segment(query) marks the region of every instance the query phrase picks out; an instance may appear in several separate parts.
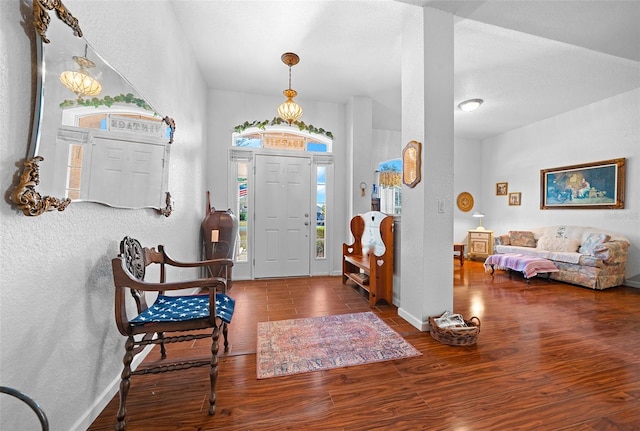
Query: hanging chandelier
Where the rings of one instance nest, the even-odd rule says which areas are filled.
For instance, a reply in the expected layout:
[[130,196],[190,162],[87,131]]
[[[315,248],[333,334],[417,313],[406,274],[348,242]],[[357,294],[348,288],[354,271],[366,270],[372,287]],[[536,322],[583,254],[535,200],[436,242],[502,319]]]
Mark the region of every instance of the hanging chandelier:
[[299,63],[299,57],[296,53],[286,52],[281,57],[282,62],[289,67],[289,88],[283,91],[284,96],[288,99],[278,107],[278,115],[290,125],[301,117],[303,113],[303,108],[292,99],[297,96],[297,92],[291,88],[291,67]]
[[85,51],[84,56],[72,56],[73,60],[78,64],[80,70],[67,70],[61,73],[59,78],[61,82],[79,98],[86,96],[96,96],[102,91],[102,87],[99,81],[90,75],[88,69],[95,68],[95,63],[87,58],[87,45],[85,45]]

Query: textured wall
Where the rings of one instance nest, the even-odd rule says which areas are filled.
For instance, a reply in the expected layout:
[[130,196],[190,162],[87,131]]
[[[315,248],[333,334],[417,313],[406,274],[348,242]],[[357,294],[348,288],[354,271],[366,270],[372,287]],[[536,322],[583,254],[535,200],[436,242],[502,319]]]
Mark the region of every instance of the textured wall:
[[[640,196],[638,188],[640,184],[640,121],[640,88],[627,92],[490,139],[483,141],[482,170],[482,199],[486,213],[485,226],[499,234],[513,230],[566,224],[596,227],[616,231],[627,237],[631,242],[626,269],[627,279],[640,273]],[[590,210],[568,209],[540,210],[540,170],[622,157],[626,157],[625,208],[621,210]],[[521,206],[508,206],[507,196],[495,196],[495,182],[508,181],[508,192],[522,192]]]
[[[213,204],[226,209],[226,149],[232,126],[246,120],[272,117],[255,111],[256,103],[239,104],[232,114],[216,112],[213,100],[222,97],[219,91],[208,101],[192,53],[184,49],[182,35],[173,18],[171,6],[162,1],[65,0],[66,4],[78,18],[88,40],[113,66],[120,70],[161,113],[172,116],[177,122],[176,142],[172,147],[169,188],[176,202],[174,214],[167,219],[150,210],[124,210],[88,203],[72,204],[66,211],[33,218],[23,216],[6,202],[19,170],[19,163],[27,154],[33,93],[32,66],[34,35],[29,1],[3,1],[0,23],[0,184],[6,198],[0,209],[0,384],[21,389],[39,401],[51,420],[52,430],[84,429],[108,391],[114,393],[121,366],[123,338],[117,332],[113,319],[113,291],[109,261],[117,252],[117,243],[125,235],[135,236],[147,245],[166,244],[175,258],[194,259],[199,253],[199,225],[205,211],[205,190],[214,192]],[[543,225],[569,222],[607,227],[614,223],[617,230],[633,239],[630,276],[640,271],[638,227],[640,170],[637,166],[640,112],[638,90],[482,143],[482,191],[478,196],[488,217],[484,221],[495,230]],[[627,209],[623,211],[538,211],[537,206],[539,168],[628,156]],[[319,123],[326,124],[337,134],[345,137],[344,107],[318,106]],[[523,206],[510,208],[493,193],[496,181],[508,181],[510,190],[523,192]],[[17,413],[1,404],[0,429],[19,429]],[[424,112],[411,106],[405,110],[405,123],[418,130],[424,127]],[[346,173],[344,141],[337,148],[336,171]],[[336,202],[336,214],[348,221],[345,196]],[[514,143],[526,145],[536,150],[512,153]],[[301,98],[306,114],[313,117],[315,106]],[[423,256],[416,258],[413,274],[421,274]],[[335,180],[338,188],[345,186],[346,179],[343,175]],[[456,192],[469,190],[469,186],[456,182]],[[438,238],[441,248],[451,240]],[[276,106],[271,99],[263,105]],[[424,206],[414,213],[423,215]],[[456,172],[466,167],[455,165]],[[212,114],[206,114],[209,103]]]
[[[233,191],[228,182],[229,177],[227,168],[228,160],[228,149],[231,144],[233,128],[247,121],[270,119],[274,117],[276,108],[282,101],[282,97],[272,97],[254,94],[227,91],[211,90],[209,94],[209,114],[208,147],[215,150],[209,153],[209,165],[207,190],[211,191],[212,205],[218,209],[226,209],[230,205],[228,197]],[[346,241],[343,227],[348,225],[350,218],[345,211],[347,175],[345,156],[346,141],[345,136],[345,111],[343,106],[334,103],[316,102],[300,98],[298,101],[304,109],[302,120],[317,127],[321,127],[332,132],[334,136],[333,145],[333,152],[335,159],[335,195],[333,217],[327,224],[333,223],[334,228],[329,228],[329,240],[333,246],[326,266],[316,265],[317,273],[332,272],[338,275],[341,268],[341,252],[342,242]],[[234,269],[234,277],[249,277],[250,270],[245,263],[237,263]]]
[[[78,19],[87,39],[97,51],[134,84],[161,114],[173,117],[177,125],[176,138],[172,148],[169,187],[176,204],[174,214],[168,219],[151,210],[125,210],[89,203],[75,203],[62,213],[54,212],[31,218],[23,215],[8,204],[7,198],[19,170],[18,162],[26,157],[29,140],[33,93],[32,60],[35,56],[30,2],[4,1],[0,18],[0,143],[0,179],[6,200],[0,207],[0,356],[0,384],[17,388],[29,394],[42,405],[54,430],[85,429],[107,391],[112,391],[120,373],[124,339],[116,330],[113,315],[113,284],[109,260],[116,255],[119,240],[125,235],[137,237],[145,245],[165,244],[174,257],[187,260],[199,255],[199,226],[205,210],[205,170],[206,92],[191,52],[183,47],[181,33],[175,22],[170,4],[162,1],[144,2],[66,0],[65,4]],[[18,411],[3,403],[0,429],[24,429]],[[191,274],[177,274],[174,278],[186,278]],[[57,17],[52,13],[52,20],[59,24]]]
[[[467,239],[468,230],[478,226],[478,219],[471,216],[476,211],[484,211],[484,204],[481,199],[481,192],[483,188],[481,182],[481,158],[482,150],[480,141],[456,138],[454,142],[454,191],[450,205],[452,206],[454,221],[454,230],[453,241],[466,243]],[[469,192],[474,198],[474,207],[467,212],[462,212],[457,205],[457,196],[463,192]],[[465,248],[465,254],[469,249]]]

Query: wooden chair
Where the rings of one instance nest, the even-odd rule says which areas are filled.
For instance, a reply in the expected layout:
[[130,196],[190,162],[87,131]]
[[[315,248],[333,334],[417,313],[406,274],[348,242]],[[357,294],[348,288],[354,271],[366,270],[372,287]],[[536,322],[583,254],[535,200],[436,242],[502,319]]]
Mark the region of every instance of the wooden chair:
[[[218,346],[220,329],[232,319],[235,301],[225,293],[231,275],[232,259],[215,259],[189,263],[175,261],[167,255],[162,244],[156,249],[143,248],[137,240],[125,236],[120,245],[120,254],[112,262],[115,290],[115,317],[117,326],[121,334],[127,337],[119,392],[120,401],[116,430],[125,430],[126,402],[132,375],[177,371],[194,367],[210,365],[209,415],[214,415],[216,398],[215,389],[218,372]],[[160,344],[161,359],[166,359],[165,343],[190,341],[207,337],[212,337],[211,358],[165,363],[131,370],[132,359],[147,346]],[[227,271],[221,276],[178,282],[166,282],[166,272],[168,267],[187,268],[206,268],[212,265],[223,265]],[[148,282],[144,280],[146,267],[152,264],[159,264],[159,282]],[[137,307],[137,315],[130,318],[127,314],[127,292],[133,296]],[[197,291],[193,294],[165,295],[165,291],[185,290]],[[150,307],[147,303],[145,293],[157,294],[155,301]],[[228,350],[228,342],[225,337],[225,351]]]

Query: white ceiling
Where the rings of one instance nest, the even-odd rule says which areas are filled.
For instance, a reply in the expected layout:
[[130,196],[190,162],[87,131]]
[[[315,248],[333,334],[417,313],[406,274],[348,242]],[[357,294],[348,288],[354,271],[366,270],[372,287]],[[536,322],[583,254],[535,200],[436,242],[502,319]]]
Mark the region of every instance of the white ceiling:
[[[339,1],[333,0],[279,1],[209,0],[172,0],[175,12],[208,86],[215,89],[280,96],[288,84],[288,70],[279,58],[283,52],[292,51],[300,55],[300,63],[292,69],[292,87],[300,93],[296,100],[304,107],[305,100],[345,103],[351,96],[370,96],[374,101],[374,128],[400,130],[400,62],[403,13],[420,13],[420,6],[437,8],[455,14],[455,90],[453,103],[456,136],[471,139],[483,139],[640,87],[640,0],[454,1],[405,0],[401,2],[386,0]],[[454,108],[457,103],[468,98],[482,98],[486,102],[475,113],[464,113]]]

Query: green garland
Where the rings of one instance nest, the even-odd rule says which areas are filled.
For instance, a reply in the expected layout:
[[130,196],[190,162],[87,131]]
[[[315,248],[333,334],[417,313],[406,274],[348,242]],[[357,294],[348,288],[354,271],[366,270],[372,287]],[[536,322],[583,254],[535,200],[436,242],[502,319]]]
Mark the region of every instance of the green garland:
[[101,99],[95,97],[88,99],[79,98],[75,100],[65,100],[59,104],[61,108],[65,108],[75,106],[92,106],[96,108],[103,106],[110,107],[116,103],[132,104],[151,112],[154,112],[154,115],[157,115],[152,107],[143,99],[136,97],[133,94],[130,93],[126,94],[122,94],[113,97],[107,96]]
[[[270,126],[286,124],[286,121],[279,117],[275,117],[271,120],[257,121],[250,122],[246,121],[242,124],[234,127],[235,132],[240,134],[247,129],[252,127],[256,127],[262,130],[265,130],[266,126]],[[315,126],[306,124],[302,121],[294,121],[292,124],[298,127],[300,131],[304,131],[316,134],[323,135],[333,140],[333,136],[332,132],[324,130],[323,128],[316,128]]]

